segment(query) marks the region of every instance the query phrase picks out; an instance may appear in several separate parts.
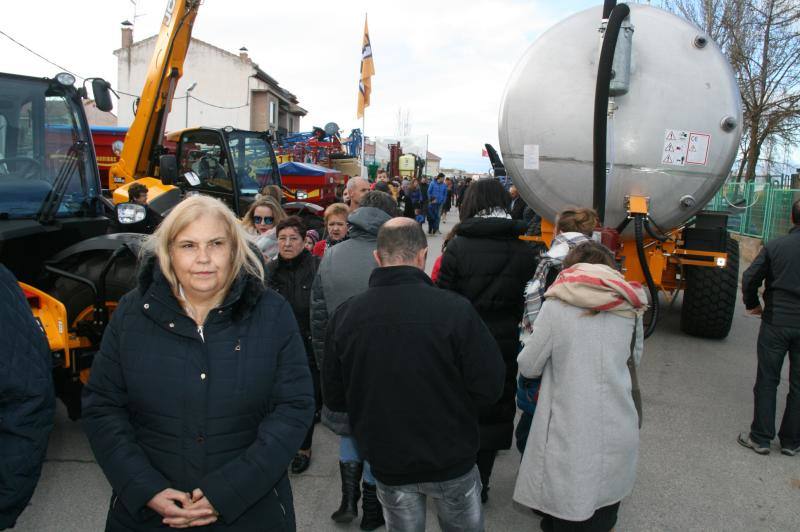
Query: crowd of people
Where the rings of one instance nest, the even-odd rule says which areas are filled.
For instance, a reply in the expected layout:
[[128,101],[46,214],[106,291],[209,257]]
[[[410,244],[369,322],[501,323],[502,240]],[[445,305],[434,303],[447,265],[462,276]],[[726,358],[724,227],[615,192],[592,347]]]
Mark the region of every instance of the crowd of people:
[[[649,297],[641,285],[624,279],[613,253],[591,238],[598,221],[591,208],[568,208],[557,214],[553,244],[543,252],[518,237],[535,230],[536,215],[495,178],[453,184],[440,175],[431,183],[413,179],[394,190],[384,173],[373,186],[361,177],[348,180],[341,201],[325,208],[323,235],[308,230],[299,216],[287,216],[278,201],[267,195],[257,200],[240,222],[221,201],[203,195],[186,198],[161,223],[143,249],[137,287],[121,300],[107,328],[83,396],[83,423],[95,456],[112,487],[106,530],[147,530],[209,526],[214,530],[295,530],[295,518],[289,474],[301,475],[311,466],[315,423],[321,422],[338,436],[341,500],[330,519],[341,524],[360,519],[361,530],[425,531],[426,499],[433,499],[442,531],[482,531],[495,458],[514,444],[522,455],[512,498],[537,513],[544,531],[609,531],[615,527],[621,501],[631,493],[636,475],[641,417],[632,374],[643,355],[642,321]],[[762,311],[756,288],[767,279],[756,391],[756,415],[751,432],[740,435],[740,443],[762,454],[774,435],[775,383],[786,351],[793,356],[789,405],[779,434],[785,454],[796,453],[799,445],[797,332],[800,202],[794,203],[792,235],[767,246],[744,278],[745,301],[754,314]],[[449,232],[432,278],[424,272],[430,247],[418,213],[427,210],[428,235],[438,233],[441,217],[456,203],[460,220]],[[44,350],[40,333],[17,328],[32,339],[29,357]],[[52,415],[52,393],[38,407]]]

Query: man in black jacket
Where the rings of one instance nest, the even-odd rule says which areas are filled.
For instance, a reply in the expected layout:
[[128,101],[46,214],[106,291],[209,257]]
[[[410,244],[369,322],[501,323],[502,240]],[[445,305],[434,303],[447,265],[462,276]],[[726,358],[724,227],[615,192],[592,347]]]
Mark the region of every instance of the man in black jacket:
[[350,423],[359,449],[372,466],[388,530],[423,530],[425,526],[425,502],[428,495],[436,500],[439,521],[443,530],[483,531],[480,478],[474,461],[479,447],[478,407],[496,403],[503,390],[505,367],[497,343],[468,300],[453,292],[437,289],[423,270],[427,252],[426,237],[418,224],[404,217],[388,221],[379,231],[375,256],[379,266],[371,275],[368,290],[342,304],[328,328],[323,373],[324,402],[331,411],[348,411]]
[[43,331],[34,319],[27,301],[15,278],[4,266],[0,265],[0,333],[4,346],[0,360],[0,447],[3,465],[0,469],[0,530],[12,527],[30,500],[39,478],[54,418],[55,400],[51,372],[50,348]]
[[[742,280],[744,303],[749,314],[761,317],[762,321],[757,344],[758,368],[754,394],[754,417],[749,434],[745,431],[739,435],[738,442],[760,454],[769,454],[771,441],[775,436],[776,395],[782,367],[787,351],[790,359],[790,390],[778,435],[782,454],[794,457],[800,450],[800,199],[792,206],[792,220],[793,226],[788,235],[768,242],[744,274]],[[758,296],[758,289],[765,280],[765,285],[763,309]]]
[[523,220],[525,210],[527,206],[523,199],[520,197],[516,186],[512,185],[509,189],[509,195],[511,199],[508,208],[509,213],[512,219],[517,220]]

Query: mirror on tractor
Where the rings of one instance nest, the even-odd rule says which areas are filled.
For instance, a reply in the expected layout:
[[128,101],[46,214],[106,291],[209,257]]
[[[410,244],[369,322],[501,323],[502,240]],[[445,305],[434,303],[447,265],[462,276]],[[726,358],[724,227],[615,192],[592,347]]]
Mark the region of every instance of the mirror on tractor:
[[103,112],[108,112],[112,111],[113,107],[110,88],[110,84],[103,79],[99,78],[92,79],[92,89],[96,107]]
[[178,175],[177,159],[174,154],[165,154],[160,156],[159,161],[159,175],[162,182],[166,185],[173,185],[176,183]]
[[130,202],[124,202],[126,203],[121,203],[116,206],[116,217],[120,224],[128,225],[140,222],[144,220],[147,214],[146,206]]

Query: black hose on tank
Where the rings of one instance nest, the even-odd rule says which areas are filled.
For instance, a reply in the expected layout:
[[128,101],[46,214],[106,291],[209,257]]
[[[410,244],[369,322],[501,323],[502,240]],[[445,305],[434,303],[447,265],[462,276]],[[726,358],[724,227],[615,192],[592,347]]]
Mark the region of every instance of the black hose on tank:
[[644,227],[648,235],[652,238],[661,242],[666,242],[670,239],[667,235],[661,234],[656,232],[650,224],[651,221],[649,219],[645,219],[644,223]]
[[602,18],[605,19],[603,20],[608,19],[611,12],[616,5],[616,0],[604,0],[603,14]]
[[634,219],[635,239],[638,259],[642,269],[651,298],[652,310],[652,317],[644,332],[644,337],[648,338],[655,330],[659,315],[659,306],[658,291],[648,266],[644,248],[644,214],[636,214]]
[[[593,205],[598,214],[600,224],[604,223],[606,200],[606,172],[607,122],[609,87],[612,75],[613,58],[622,22],[630,13],[630,9],[625,3],[612,6],[608,20],[602,45],[598,68],[594,107],[593,146]],[[604,7],[604,14],[610,3],[607,1]]]

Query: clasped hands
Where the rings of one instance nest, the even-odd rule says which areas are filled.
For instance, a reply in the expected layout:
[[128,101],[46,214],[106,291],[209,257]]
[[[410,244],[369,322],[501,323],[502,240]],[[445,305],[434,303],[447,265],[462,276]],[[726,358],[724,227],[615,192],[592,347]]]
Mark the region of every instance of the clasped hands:
[[200,489],[195,489],[191,494],[170,488],[167,488],[157,494],[148,502],[147,506],[162,516],[162,522],[174,528],[185,528],[209,525],[217,520],[219,515]]

